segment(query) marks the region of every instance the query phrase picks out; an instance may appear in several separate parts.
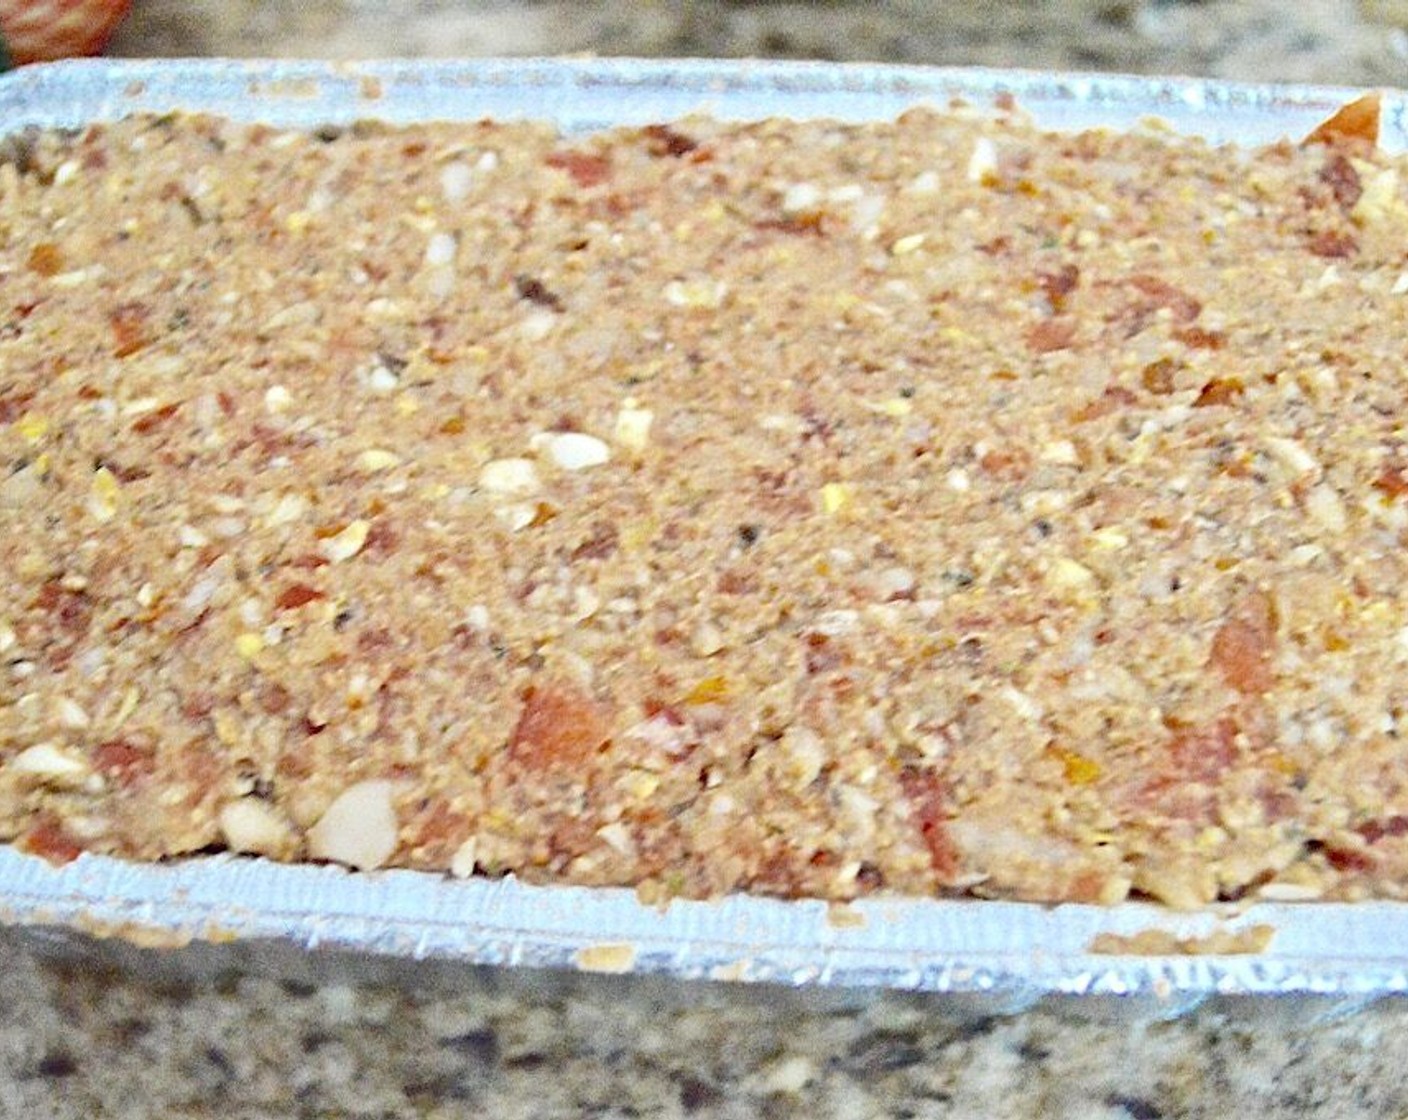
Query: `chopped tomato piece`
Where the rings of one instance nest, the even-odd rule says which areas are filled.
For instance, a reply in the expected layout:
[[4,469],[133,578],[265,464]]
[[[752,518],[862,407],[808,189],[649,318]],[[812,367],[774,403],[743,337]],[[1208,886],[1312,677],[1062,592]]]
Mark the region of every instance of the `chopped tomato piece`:
[[127,786],[154,772],[155,764],[152,752],[123,739],[115,739],[103,742],[94,750],[93,763],[98,770],[111,778],[120,785]]
[[1276,683],[1272,660],[1275,643],[1274,604],[1268,594],[1258,591],[1250,594],[1237,604],[1213,637],[1209,663],[1230,687],[1244,694],[1253,695],[1267,692]]
[[1348,233],[1331,230],[1326,230],[1312,235],[1306,244],[1310,252],[1317,256],[1328,259],[1343,259],[1354,255],[1358,250],[1358,243],[1355,237]]
[[40,276],[51,277],[62,271],[64,264],[62,253],[58,246],[51,242],[43,242],[35,245],[27,256],[26,263],[28,268]]
[[1339,205],[1346,210],[1351,210],[1361,197],[1363,190],[1360,177],[1352,162],[1341,153],[1336,152],[1327,160],[1318,177],[1330,190]]
[[1367,843],[1373,844],[1385,838],[1397,838],[1408,834],[1408,817],[1396,815],[1381,819],[1369,821],[1358,827],[1356,831],[1364,838]]
[[154,431],[175,415],[181,407],[180,403],[172,403],[157,408],[150,412],[144,414],[132,424],[132,430],[139,434],[148,434]]
[[1130,284],[1155,308],[1168,308],[1176,320],[1186,323],[1198,318],[1202,310],[1202,304],[1197,298],[1177,287],[1152,275],[1142,274],[1130,277]]
[[581,767],[601,748],[609,742],[611,729],[605,710],[578,687],[564,682],[557,682],[529,688],[525,693],[522,711],[509,743],[511,758],[532,771]]
[[979,465],[986,474],[1003,481],[1019,481],[1028,474],[1031,466],[1031,455],[1021,448],[990,449],[979,459]]
[[1194,402],[1193,407],[1197,408],[1232,405],[1245,393],[1245,387],[1240,378],[1230,378],[1214,378],[1205,384]]
[[1303,145],[1320,143],[1330,145],[1351,141],[1367,142],[1371,146],[1377,144],[1379,133],[1381,98],[1377,92],[1371,92],[1346,104],[1318,126],[1304,139]]
[[1396,499],[1408,493],[1408,476],[1401,467],[1394,466],[1385,468],[1371,485],[1392,499]]
[[1226,346],[1226,336],[1224,332],[1193,326],[1178,330],[1174,333],[1174,337],[1187,346],[1194,349],[1220,350]]
[[1053,311],[1059,312],[1065,309],[1070,295],[1078,288],[1080,281],[1080,269],[1076,266],[1069,263],[1054,273],[1041,273],[1038,278],[1038,285],[1046,295]]
[[1104,391],[1101,396],[1090,401],[1071,412],[1071,420],[1080,423],[1107,416],[1121,409],[1133,407],[1138,403],[1138,397],[1130,390],[1120,385],[1110,384]]
[[1237,761],[1236,739],[1239,728],[1237,723],[1231,716],[1223,716],[1210,723],[1176,727],[1167,745],[1167,754],[1173,770],[1172,778],[1176,781],[1215,782]]
[[1374,868],[1375,862],[1370,854],[1346,848],[1326,847],[1323,852],[1326,861],[1334,869],[1344,873],[1355,874],[1367,872]]
[[1172,359],[1165,357],[1154,361],[1146,365],[1141,374],[1141,381],[1145,389],[1158,395],[1168,395],[1175,390],[1175,375],[1179,367]]
[[317,600],[325,599],[325,594],[317,589],[301,583],[295,583],[284,589],[279,595],[275,601],[276,608],[282,610],[290,610],[299,608]]
[[611,167],[609,159],[604,155],[574,150],[564,150],[549,154],[546,159],[546,165],[565,171],[578,187],[587,188],[603,183],[609,176]]
[[84,850],[76,840],[64,831],[61,824],[51,816],[45,815],[23,836],[18,845],[21,850],[40,857],[52,864],[60,865],[75,861]]
[[651,155],[658,158],[668,156],[677,158],[695,151],[700,145],[694,138],[667,125],[655,124],[642,129],[647,142],[647,149]]
[[126,303],[119,306],[109,313],[108,319],[113,339],[113,355],[118,358],[126,358],[146,347],[152,341],[147,332],[147,323],[148,311],[143,305],[135,303]]
[[1073,321],[1063,318],[1041,320],[1027,331],[1026,340],[1029,349],[1036,353],[1046,353],[1070,348],[1075,341],[1076,329]]
[[959,852],[947,830],[949,791],[941,776],[931,769],[907,768],[900,773],[900,784],[929,853],[931,865],[941,883],[953,882],[959,870],[960,862]]

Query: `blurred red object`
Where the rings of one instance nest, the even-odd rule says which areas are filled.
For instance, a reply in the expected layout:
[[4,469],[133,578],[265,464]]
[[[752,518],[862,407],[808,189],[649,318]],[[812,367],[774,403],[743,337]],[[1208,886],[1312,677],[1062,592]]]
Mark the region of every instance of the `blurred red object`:
[[130,6],[130,0],[0,0],[0,33],[14,65],[94,54],[100,51]]

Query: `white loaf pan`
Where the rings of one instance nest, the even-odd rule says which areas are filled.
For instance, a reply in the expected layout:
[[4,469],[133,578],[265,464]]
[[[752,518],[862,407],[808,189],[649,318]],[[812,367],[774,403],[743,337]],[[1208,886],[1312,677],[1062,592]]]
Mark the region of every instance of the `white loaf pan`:
[[[948,993],[954,1002],[994,1012],[1016,1009],[1042,997],[1079,996],[1090,1007],[1112,1002],[1172,1015],[1211,995],[1296,995],[1336,1010],[1408,989],[1408,903],[1247,904],[1190,915],[1141,904],[1055,907],[979,900],[871,899],[841,910],[817,902],[735,897],[715,903],[676,902],[664,910],[644,907],[630,891],[528,886],[512,881],[457,881],[407,870],[364,873],[219,856],[147,866],[87,855],[59,869],[0,844],[0,958],[8,943],[56,947],[66,954],[113,956],[100,937],[147,946],[154,955],[121,951],[164,969],[185,959],[248,968],[293,958],[380,976],[391,966],[428,977],[474,965],[585,970],[628,973],[698,991],[689,981],[755,981],[849,999],[888,989]],[[200,110],[292,127],[374,118],[396,122],[490,117],[544,119],[568,131],[663,121],[701,110],[722,117],[888,118],[919,102],[943,104],[959,96],[980,107],[1009,92],[1040,124],[1059,129],[1132,126],[1151,116],[1210,140],[1255,143],[1301,137],[1357,91],[1301,87],[1257,87],[1206,81],[802,63],[497,60],[472,62],[327,64],[308,62],[80,62],[23,70],[0,79],[0,133],[36,126],[75,127],[140,111]],[[1240,953],[1109,954],[1092,952],[1096,937],[1161,931],[1191,948],[1253,926],[1271,931],[1260,951]],[[1382,145],[1405,150],[1405,95],[1384,95]]]

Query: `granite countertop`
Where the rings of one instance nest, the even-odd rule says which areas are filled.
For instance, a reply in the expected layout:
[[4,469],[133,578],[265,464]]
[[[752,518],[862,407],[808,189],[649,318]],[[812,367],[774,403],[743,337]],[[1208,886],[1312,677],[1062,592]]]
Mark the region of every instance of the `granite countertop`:
[[801,57],[1195,74],[1227,78],[1356,84],[1408,85],[1408,0],[1314,0],[1296,5],[1270,0],[1052,0],[1042,3],[940,3],[924,0],[707,3],[654,0],[626,5],[606,0],[477,0],[265,0],[140,0],[112,48],[116,54],[279,55],[349,58],[373,55],[516,55],[582,52],[647,56],[687,55]]
[[993,1017],[933,996],[879,995],[819,1008],[791,992],[677,987],[585,976],[525,989],[486,973],[448,994],[230,973],[206,980],[134,980],[126,973],[48,963],[23,953],[0,973],[0,1117],[98,1118],[367,1118],[536,1117],[864,1118],[1023,1117],[1140,1120],[1232,1116],[1369,1118],[1402,1115],[1408,1098],[1400,1073],[1408,1063],[1408,1008],[1388,1002],[1328,1022],[1298,1006],[1219,1004],[1173,1021],[1128,1017],[1105,1006],[1071,1003]]
[[[525,986],[492,972],[474,975],[452,992],[363,982],[237,971],[202,978],[154,977],[144,969],[78,967],[14,934],[0,934],[0,1118],[326,1117],[1081,1117],[1131,1120],[1232,1115],[1374,1117],[1408,1114],[1408,1004],[1388,1000],[1348,1015],[1304,1002],[1210,1003],[1176,1018],[1123,1014],[1103,1004],[1072,1001],[998,1016],[942,999],[879,994],[820,1007],[786,993],[580,979]],[[1199,74],[1243,79],[1408,85],[1408,0],[1319,0],[1291,6],[1276,0],[1054,0],[1046,4],[828,3],[642,4],[335,0],[138,0],[113,53],[331,56],[595,53],[790,56]]]

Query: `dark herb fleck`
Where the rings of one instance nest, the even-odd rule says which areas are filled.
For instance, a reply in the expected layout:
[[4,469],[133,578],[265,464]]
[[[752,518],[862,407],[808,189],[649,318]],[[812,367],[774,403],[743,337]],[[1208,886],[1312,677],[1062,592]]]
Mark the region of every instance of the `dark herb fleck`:
[[520,298],[536,305],[545,307],[560,313],[564,308],[560,297],[545,286],[539,279],[520,273],[514,280],[515,291]]

